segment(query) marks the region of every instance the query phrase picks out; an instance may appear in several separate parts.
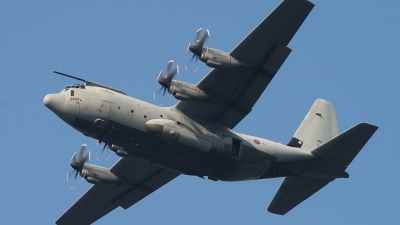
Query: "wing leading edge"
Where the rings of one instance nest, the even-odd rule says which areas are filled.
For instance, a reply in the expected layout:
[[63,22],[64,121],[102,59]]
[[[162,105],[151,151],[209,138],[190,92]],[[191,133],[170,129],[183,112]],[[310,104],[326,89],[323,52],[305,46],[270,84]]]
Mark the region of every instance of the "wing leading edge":
[[267,17],[240,43],[231,51],[230,55],[252,66],[252,70],[226,70],[217,68],[210,71],[196,86],[214,98],[212,102],[180,101],[175,107],[180,110],[189,114],[216,121],[230,128],[235,127],[247,114],[251,112],[252,108],[281,66],[289,55],[292,50],[286,46],[293,37],[314,6],[314,4],[306,0],[285,0]]
[[129,184],[113,185],[94,185],[70,208],[56,221],[56,224],[61,225],[73,224],[78,225],[84,225],[93,223],[119,206],[126,209],[139,201],[156,190],[175,178],[180,175],[178,173],[163,169],[138,160],[133,159],[121,158],[110,170],[119,177],[129,182]]

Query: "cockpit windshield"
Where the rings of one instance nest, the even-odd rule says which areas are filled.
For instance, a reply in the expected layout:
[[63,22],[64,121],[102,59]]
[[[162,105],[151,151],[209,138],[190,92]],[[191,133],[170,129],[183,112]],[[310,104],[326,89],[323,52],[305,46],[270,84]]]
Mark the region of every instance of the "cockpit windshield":
[[85,85],[81,84],[71,84],[73,85],[69,85],[63,90],[73,89],[71,88],[80,89],[85,89]]

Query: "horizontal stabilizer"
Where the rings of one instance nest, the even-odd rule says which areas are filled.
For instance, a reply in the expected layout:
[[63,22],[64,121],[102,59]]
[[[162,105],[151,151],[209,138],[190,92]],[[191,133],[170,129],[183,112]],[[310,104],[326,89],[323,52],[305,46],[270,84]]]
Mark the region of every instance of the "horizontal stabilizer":
[[268,208],[269,212],[281,215],[285,214],[306,199],[322,188],[330,182],[335,179],[318,179],[298,177],[286,177],[283,181],[274,198],[270,204]]
[[338,136],[332,139],[320,146],[310,152],[319,159],[323,159],[339,165],[348,166],[372,136],[379,127],[365,123],[360,123],[342,133]]

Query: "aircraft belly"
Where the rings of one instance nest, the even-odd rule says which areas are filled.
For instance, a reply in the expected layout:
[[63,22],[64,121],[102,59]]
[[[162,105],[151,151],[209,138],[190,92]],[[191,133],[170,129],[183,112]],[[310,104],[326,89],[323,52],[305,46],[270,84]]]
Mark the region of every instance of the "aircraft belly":
[[[190,134],[190,129],[194,130],[193,127],[185,127],[183,124],[177,125],[176,121],[169,120],[176,126],[181,135],[181,141],[169,141],[157,136],[149,134],[144,127],[145,122],[150,120],[146,115],[153,116],[150,110],[138,110],[139,107],[135,108],[133,118],[130,114],[130,109],[122,110],[114,103],[107,119],[107,123],[104,127],[100,128],[89,122],[78,117],[75,122],[75,128],[81,131],[85,134],[109,144],[113,144],[121,147],[131,156],[154,165],[184,174],[202,177],[207,176],[212,180],[235,181],[275,177],[288,173],[283,171],[277,163],[277,151],[267,142],[266,149],[254,146],[244,139],[241,139],[240,155],[234,156],[231,151],[226,151],[226,148],[233,148],[230,144],[234,138],[223,137],[223,141],[217,134],[207,133],[203,137],[198,133],[194,134]],[[168,118],[167,112],[164,112],[163,117]],[[262,140],[261,145],[265,142]],[[161,113],[157,110],[157,114]],[[92,119],[96,117],[92,115]]]
[[158,137],[151,136],[146,132],[111,121],[104,131],[108,135],[104,137],[103,141],[107,143],[112,143],[121,147],[132,156],[138,159],[160,167],[184,174],[197,176],[201,177],[208,176],[209,179],[227,181],[238,181],[256,179],[261,178],[276,160],[276,157],[257,150],[254,148],[244,147],[242,153],[243,158],[239,160],[233,158],[213,148],[209,151],[202,151],[197,148],[190,147],[184,143],[171,143]]
[[208,151],[201,151],[195,148],[190,147],[184,144],[171,143],[154,136],[150,136],[147,132],[110,120],[102,132],[103,136],[102,142],[111,143],[121,147],[132,156],[138,159],[170,170],[189,175],[221,177],[224,173],[232,171],[236,166],[237,162],[223,156],[214,150]]
[[[184,174],[203,177],[207,176],[213,180],[224,180],[229,181],[257,179],[276,161],[276,157],[264,152],[249,144],[239,136],[221,127],[205,127],[181,114],[166,108],[155,107],[151,105],[135,99],[123,96],[115,96],[111,98],[108,93],[101,93],[103,100],[93,100],[88,96],[82,96],[81,107],[81,113],[72,126],[86,135],[104,142],[118,146],[131,156],[154,165]],[[179,133],[178,139],[163,139],[162,136],[151,135],[144,126],[150,122],[163,125],[168,136],[173,131]],[[234,149],[234,142],[239,140],[240,150],[235,153],[231,148]]]

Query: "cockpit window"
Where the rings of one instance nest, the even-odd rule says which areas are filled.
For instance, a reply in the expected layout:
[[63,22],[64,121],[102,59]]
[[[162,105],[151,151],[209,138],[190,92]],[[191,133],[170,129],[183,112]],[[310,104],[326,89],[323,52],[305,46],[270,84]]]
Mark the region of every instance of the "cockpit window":
[[64,89],[66,90],[74,88],[81,89],[85,89],[85,85],[81,84],[71,84],[73,85],[69,85]]

